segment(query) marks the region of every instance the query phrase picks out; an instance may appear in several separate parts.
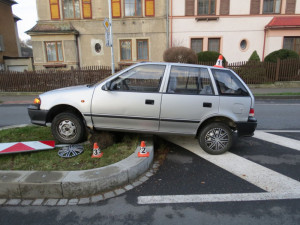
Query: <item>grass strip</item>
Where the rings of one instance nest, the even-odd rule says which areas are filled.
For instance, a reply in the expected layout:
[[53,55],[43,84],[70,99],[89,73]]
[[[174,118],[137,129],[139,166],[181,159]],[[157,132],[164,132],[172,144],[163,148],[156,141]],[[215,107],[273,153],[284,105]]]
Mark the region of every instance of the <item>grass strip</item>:
[[[126,158],[134,152],[138,144],[138,136],[133,134],[124,134],[122,141],[102,150],[103,154],[103,157],[99,159],[95,158],[91,158],[93,145],[89,144],[84,144],[84,151],[81,155],[71,158],[60,158],[57,153],[60,148],[35,152],[8,154],[0,154],[0,170],[27,170],[48,171],[55,170],[60,171],[79,170],[83,170],[102,167],[115,163]],[[30,141],[49,140],[53,140],[50,128],[46,127],[32,126],[8,129],[0,131],[0,142],[4,143],[11,142]]]

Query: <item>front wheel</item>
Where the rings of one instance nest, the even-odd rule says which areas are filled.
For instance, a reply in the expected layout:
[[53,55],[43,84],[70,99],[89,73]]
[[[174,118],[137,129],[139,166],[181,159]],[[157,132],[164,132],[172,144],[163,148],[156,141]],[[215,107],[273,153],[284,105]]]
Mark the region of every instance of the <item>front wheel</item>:
[[219,122],[217,122],[209,124],[202,129],[198,138],[199,140],[200,145],[204,151],[205,151],[210,154],[216,155],[221,154],[227,151],[231,148],[233,140],[233,136],[232,131],[227,125]]
[[66,113],[68,112],[64,113],[61,113],[56,116],[53,120],[51,126],[52,133],[56,140],[57,139],[60,143],[67,144],[74,144],[79,142],[83,140],[85,133],[85,127],[83,122],[81,118],[72,113]]

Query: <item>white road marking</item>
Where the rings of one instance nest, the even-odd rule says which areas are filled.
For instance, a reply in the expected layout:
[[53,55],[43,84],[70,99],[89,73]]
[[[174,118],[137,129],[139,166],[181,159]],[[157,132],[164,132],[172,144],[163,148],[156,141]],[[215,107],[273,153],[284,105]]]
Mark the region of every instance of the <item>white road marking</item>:
[[272,134],[257,130],[254,135],[253,137],[258,139],[270,142],[276,144],[286,147],[294,149],[300,151],[300,141],[297,140],[284,137]]
[[[194,138],[182,136],[165,136],[164,138],[190,151],[208,161],[260,188],[268,192],[266,193],[234,194],[224,194],[202,195],[187,195],[153,196],[142,196],[138,197],[138,203],[141,204],[175,203],[196,202],[239,201],[253,201],[264,200],[287,199],[300,199],[300,182],[276,172],[244,158],[229,152],[221,155],[209,155],[201,149],[198,143]],[[275,135],[266,140],[273,142],[272,138],[277,138],[280,136]],[[283,142],[279,141],[277,143],[287,145]],[[287,138],[289,142],[292,140]],[[296,145],[300,141],[296,141]],[[262,135],[265,132],[261,132]]]
[[300,193],[244,193],[240,194],[213,194],[191,195],[174,195],[152,196],[138,196],[138,204],[162,204],[183,203],[197,203],[220,202],[230,202],[253,201],[260,201],[273,200],[296,199],[300,199]]
[[300,130],[256,130],[256,132],[259,131],[266,132],[281,133],[300,133]]

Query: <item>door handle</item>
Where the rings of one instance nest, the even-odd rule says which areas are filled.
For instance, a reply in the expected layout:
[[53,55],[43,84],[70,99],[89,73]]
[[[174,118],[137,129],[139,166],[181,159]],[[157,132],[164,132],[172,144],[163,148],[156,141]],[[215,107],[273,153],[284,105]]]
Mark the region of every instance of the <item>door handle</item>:
[[154,105],[154,100],[152,100],[146,99],[145,102],[145,104],[150,105]]
[[212,103],[204,102],[203,105],[203,107],[211,108],[212,107]]

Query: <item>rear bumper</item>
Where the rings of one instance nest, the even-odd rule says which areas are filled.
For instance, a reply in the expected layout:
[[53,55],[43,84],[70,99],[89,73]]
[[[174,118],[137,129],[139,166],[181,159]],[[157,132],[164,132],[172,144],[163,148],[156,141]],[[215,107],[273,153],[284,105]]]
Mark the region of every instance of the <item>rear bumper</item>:
[[37,106],[33,105],[30,105],[28,108],[28,113],[31,120],[31,123],[38,125],[46,126],[47,119],[46,121],[46,119],[48,114],[48,110],[40,110]]
[[237,125],[237,129],[239,137],[240,136],[253,136],[255,130],[257,126],[257,120],[253,117],[249,117],[247,122],[240,122],[236,123]]

